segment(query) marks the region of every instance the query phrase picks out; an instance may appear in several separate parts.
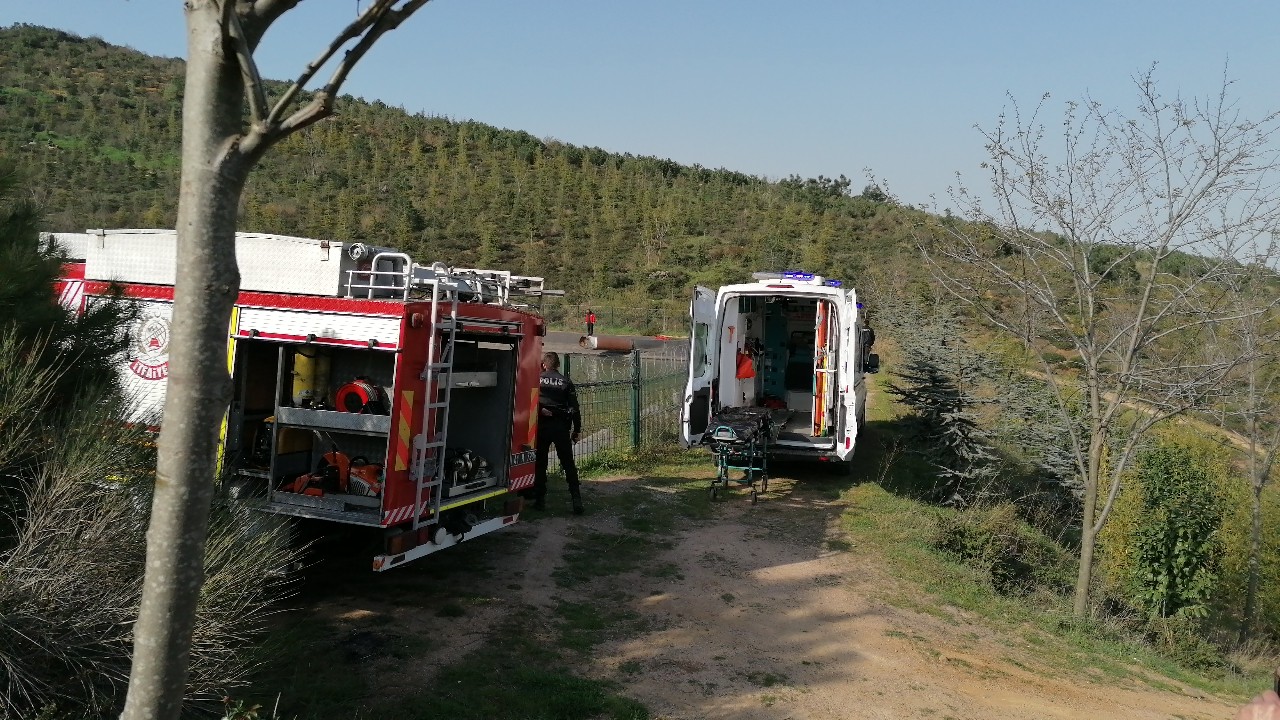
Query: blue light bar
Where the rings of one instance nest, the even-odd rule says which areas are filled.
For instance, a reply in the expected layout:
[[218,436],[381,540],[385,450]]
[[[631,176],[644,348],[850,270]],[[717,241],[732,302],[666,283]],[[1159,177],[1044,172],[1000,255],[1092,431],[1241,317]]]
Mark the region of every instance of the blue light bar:
[[840,288],[843,284],[842,281],[837,279],[829,279],[824,282],[824,286]]
[[809,272],[798,270],[789,270],[783,272],[783,279],[806,281],[810,281],[814,279],[814,274]]

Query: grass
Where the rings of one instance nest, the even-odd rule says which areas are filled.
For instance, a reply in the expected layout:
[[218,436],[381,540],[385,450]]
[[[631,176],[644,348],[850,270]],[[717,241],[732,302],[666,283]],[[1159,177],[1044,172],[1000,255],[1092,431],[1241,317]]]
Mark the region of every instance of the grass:
[[597,718],[616,720],[647,720],[649,714],[644,705],[618,695],[620,686],[614,681],[582,678],[572,672],[559,648],[545,646],[524,629],[539,621],[532,611],[526,610],[516,614],[497,634],[501,641],[487,644],[485,648],[442,670],[435,683],[423,693],[421,703],[401,703],[395,710],[394,717],[410,720],[432,720],[443,717],[459,720],[510,720],[525,719],[586,720]]
[[[679,576],[679,567],[663,558],[675,535],[710,518],[715,506],[706,493],[710,463],[705,453],[640,451],[623,454],[584,473],[589,511],[617,522],[568,525],[563,563],[552,575],[563,594],[546,615],[515,605],[495,630],[490,641],[442,670],[434,681],[389,705],[377,698],[359,664],[370,652],[408,662],[430,649],[398,633],[384,616],[368,617],[355,627],[307,620],[289,624],[272,641],[290,647],[292,660],[263,675],[257,687],[282,688],[281,716],[320,720],[381,717],[526,718],[648,718],[645,706],[623,696],[621,682],[646,672],[641,660],[628,660],[607,677],[583,677],[577,673],[599,645],[652,630],[645,618],[631,609],[637,597]],[[1017,599],[994,592],[988,576],[931,547],[928,540],[940,515],[949,512],[911,499],[914,465],[885,442],[895,425],[893,416],[881,416],[867,436],[852,478],[817,477],[789,490],[792,495],[834,501],[826,510],[842,530],[840,537],[806,538],[829,552],[857,552],[884,563],[901,581],[881,590],[883,601],[944,619],[993,629],[1025,652],[1001,653],[1003,662],[1045,676],[1073,675],[1109,683],[1138,683],[1166,692],[1188,685],[1210,693],[1242,698],[1267,682],[1261,674],[1208,676],[1187,670],[1112,627],[1072,619],[1065,599],[1044,593]],[[478,603],[494,601],[457,592],[494,573],[483,547],[500,555],[524,549],[514,537],[510,546],[466,545],[442,554],[428,573],[386,582],[387,587],[420,605],[443,622],[466,622]],[[771,532],[795,532],[780,509],[761,503],[748,520]],[[602,492],[593,490],[591,479],[621,472],[640,474],[639,480]],[[763,689],[786,685],[789,678],[777,673],[753,673],[745,680]],[[927,652],[931,641],[921,633],[887,630],[886,636],[906,640]],[[707,551],[701,562],[714,565],[725,559]],[[726,606],[738,602],[733,592],[719,595]],[[634,587],[636,577],[654,581],[654,587]],[[270,708],[275,697],[252,698]],[[963,667],[963,659],[948,658],[948,662]]]
[[1263,673],[1207,675],[1184,668],[1132,637],[1101,622],[1077,620],[1071,615],[1068,598],[1042,594],[1027,598],[1012,598],[995,593],[983,573],[931,548],[927,542],[936,514],[950,511],[932,507],[890,493],[878,485],[866,484],[853,488],[848,497],[852,509],[842,519],[842,527],[861,551],[877,553],[905,583],[895,590],[886,591],[883,599],[897,606],[953,622],[975,615],[986,626],[1024,638],[1034,647],[1040,674],[1056,674],[1062,670],[1112,681],[1138,681],[1156,689],[1166,689],[1170,684],[1156,676],[1162,676],[1207,692],[1236,697],[1249,696],[1256,688],[1267,686],[1269,680]]
[[278,659],[263,666],[255,678],[254,685],[260,692],[253,700],[265,707],[280,707],[282,717],[310,720],[372,717],[367,714],[373,697],[372,689],[363,673],[352,667],[341,631],[335,625],[312,618],[307,621],[296,616],[285,619],[268,637],[261,650],[263,656]]
[[760,687],[772,687],[785,684],[788,680],[785,674],[765,672],[751,672],[746,674],[746,679],[751,683]]

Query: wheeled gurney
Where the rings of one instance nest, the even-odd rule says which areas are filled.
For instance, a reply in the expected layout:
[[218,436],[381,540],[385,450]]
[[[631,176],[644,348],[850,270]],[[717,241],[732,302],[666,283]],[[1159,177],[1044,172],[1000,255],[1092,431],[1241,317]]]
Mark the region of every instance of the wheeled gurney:
[[[716,459],[717,475],[710,485],[710,493],[712,500],[716,498],[721,488],[727,488],[730,482],[750,486],[752,503],[757,503],[759,492],[766,492],[768,488],[768,476],[767,457],[774,432],[770,409],[762,407],[724,408],[712,418],[703,437],[703,443],[709,447]],[[730,478],[731,471],[740,471],[744,474],[739,478]]]

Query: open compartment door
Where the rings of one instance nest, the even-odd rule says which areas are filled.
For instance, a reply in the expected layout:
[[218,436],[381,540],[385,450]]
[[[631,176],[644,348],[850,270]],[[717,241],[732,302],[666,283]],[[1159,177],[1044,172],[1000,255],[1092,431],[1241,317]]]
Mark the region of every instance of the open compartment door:
[[855,296],[851,293],[845,297],[840,310],[839,371],[837,377],[839,389],[839,399],[836,411],[839,415],[836,451],[840,460],[848,460],[853,454],[856,446],[857,436],[861,430],[866,391],[863,370],[859,310]]
[[701,441],[712,411],[712,393],[718,356],[718,338],[712,338],[712,331],[716,324],[715,293],[707,287],[697,286],[694,290],[690,308],[691,321],[689,367],[688,379],[683,397],[683,404],[681,412],[681,439],[683,447],[689,447]]
[[836,323],[841,313],[836,303],[821,299],[816,302],[815,333],[813,355],[813,394],[811,415],[812,437],[825,437],[833,434],[832,423],[839,423],[838,408],[834,408],[837,388],[838,346],[841,336],[841,328]]

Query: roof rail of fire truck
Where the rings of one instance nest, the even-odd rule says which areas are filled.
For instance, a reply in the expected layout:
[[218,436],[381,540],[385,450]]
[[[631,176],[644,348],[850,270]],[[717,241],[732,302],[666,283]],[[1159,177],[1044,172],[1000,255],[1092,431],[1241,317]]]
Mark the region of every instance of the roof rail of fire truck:
[[513,305],[512,296],[540,297],[554,295],[563,295],[564,291],[548,290],[542,277],[515,275],[508,271],[451,267],[439,262],[423,265],[416,263],[405,253],[393,252],[381,252],[373,256],[369,269],[348,271],[348,297],[354,297],[360,290],[368,298],[395,296],[408,301],[415,290],[426,290],[437,283],[445,292],[455,293],[461,301]]

